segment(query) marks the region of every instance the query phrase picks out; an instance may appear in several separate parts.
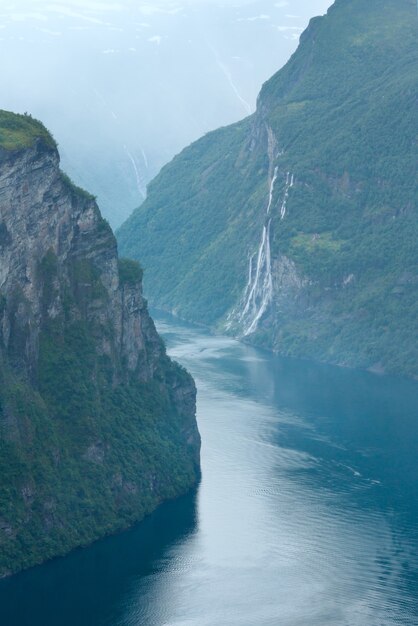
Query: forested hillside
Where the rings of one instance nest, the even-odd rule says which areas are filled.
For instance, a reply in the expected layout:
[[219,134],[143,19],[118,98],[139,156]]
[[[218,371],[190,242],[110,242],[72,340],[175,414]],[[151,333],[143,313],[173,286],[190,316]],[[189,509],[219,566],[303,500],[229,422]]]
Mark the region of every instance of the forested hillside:
[[117,233],[123,255],[141,259],[146,269],[145,291],[152,304],[173,311],[182,317],[223,329],[252,342],[286,354],[418,377],[418,20],[415,0],[337,0],[326,16],[312,20],[290,62],[262,87],[256,114],[237,124],[207,135],[177,156],[150,185],[147,199]]

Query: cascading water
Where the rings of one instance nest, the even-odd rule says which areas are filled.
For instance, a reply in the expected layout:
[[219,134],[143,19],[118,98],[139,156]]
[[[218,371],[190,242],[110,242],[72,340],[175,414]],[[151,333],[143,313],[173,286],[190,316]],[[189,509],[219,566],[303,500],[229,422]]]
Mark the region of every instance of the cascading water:
[[[146,195],[144,189],[143,180],[139,170],[138,169],[137,164],[135,159],[131,153],[128,149],[126,145],[124,145],[124,149],[128,157],[132,164],[134,170],[136,181],[138,191],[141,196],[145,199]],[[145,163],[147,163],[145,153],[143,153]]]
[[253,262],[254,258],[256,255],[256,253],[250,256],[249,263],[248,281],[245,290],[244,296],[244,300],[246,300],[248,294],[251,289],[252,285],[253,269]]
[[271,206],[273,200],[273,196],[274,188],[277,178],[278,174],[278,167],[276,166],[274,170],[274,172],[272,180],[270,185],[269,196],[269,200],[267,210],[267,216],[270,212]]
[[[238,317],[238,321],[243,328],[243,335],[247,336],[255,332],[261,319],[267,310],[273,298],[273,285],[270,240],[271,226],[272,219],[270,215],[274,194],[275,185],[278,177],[278,167],[273,168],[270,164],[269,175],[270,182],[269,189],[269,198],[266,212],[267,222],[263,227],[260,245],[258,250],[255,274],[253,268],[253,260],[255,255],[251,256],[249,264],[249,278],[243,298],[244,305]],[[294,185],[294,175],[287,171],[283,198],[280,210],[281,220],[285,218],[289,191]],[[269,157],[271,153],[269,141]]]
[[294,175],[289,172],[287,172],[286,179],[284,196],[283,201],[281,207],[281,220],[283,220],[286,214],[287,204],[288,199],[289,195],[289,191],[294,185]]

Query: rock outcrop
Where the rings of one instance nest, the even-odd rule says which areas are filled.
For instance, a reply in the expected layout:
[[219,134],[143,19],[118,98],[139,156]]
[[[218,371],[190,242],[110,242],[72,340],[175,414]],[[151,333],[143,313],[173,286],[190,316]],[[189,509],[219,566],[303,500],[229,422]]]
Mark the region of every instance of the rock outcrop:
[[168,358],[151,319],[141,290],[142,270],[136,262],[118,259],[116,241],[108,224],[101,216],[94,198],[74,185],[59,169],[59,156],[54,142],[42,126],[27,116],[0,113],[0,559],[0,577],[127,527],[154,509],[161,501],[185,493],[198,480],[200,440],[195,419],[195,387],[191,376]]

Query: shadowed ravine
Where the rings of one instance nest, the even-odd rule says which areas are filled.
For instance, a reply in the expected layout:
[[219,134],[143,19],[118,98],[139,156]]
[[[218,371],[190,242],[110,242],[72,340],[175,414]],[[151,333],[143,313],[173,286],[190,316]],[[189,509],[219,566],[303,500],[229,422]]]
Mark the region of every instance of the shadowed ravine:
[[133,530],[0,583],[0,623],[9,626],[199,626],[324,626],[381,626],[418,624],[417,494],[418,384],[369,374],[277,358],[226,338],[213,336],[169,318],[160,318],[158,325],[172,355],[192,372],[198,385],[198,419],[203,442],[202,455],[203,478],[198,493],[165,506]]

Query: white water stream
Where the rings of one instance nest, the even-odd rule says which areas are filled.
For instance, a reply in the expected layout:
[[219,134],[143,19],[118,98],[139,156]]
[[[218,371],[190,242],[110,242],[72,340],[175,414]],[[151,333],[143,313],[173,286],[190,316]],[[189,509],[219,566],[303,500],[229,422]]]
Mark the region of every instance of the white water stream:
[[281,220],[283,220],[286,214],[287,204],[288,199],[289,195],[289,191],[294,185],[294,175],[289,172],[287,172],[286,178],[285,191],[283,201],[281,207]]
[[[131,153],[128,149],[126,145],[124,145],[124,148],[127,155],[132,164],[135,175],[137,186],[138,191],[144,200],[145,198],[145,193],[143,187],[142,178],[138,169],[135,159]],[[144,161],[146,161],[146,158],[143,154],[144,158]]]
[[[251,257],[249,263],[249,278],[243,298],[244,304],[242,311],[239,316],[239,321],[243,328],[243,335],[248,336],[255,332],[261,319],[267,310],[273,298],[273,285],[270,241],[272,219],[270,215],[274,196],[274,191],[278,176],[278,166],[273,168],[271,163],[269,173],[270,182],[269,189],[269,198],[266,213],[268,219],[263,228],[260,245],[258,250],[255,274],[253,268],[254,253]],[[294,175],[287,171],[283,200],[280,209],[281,221],[285,217],[290,188],[294,187]],[[269,145],[269,156],[271,161],[272,150]]]

